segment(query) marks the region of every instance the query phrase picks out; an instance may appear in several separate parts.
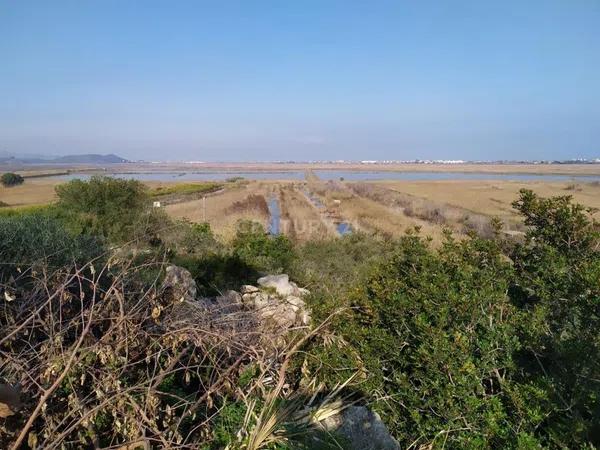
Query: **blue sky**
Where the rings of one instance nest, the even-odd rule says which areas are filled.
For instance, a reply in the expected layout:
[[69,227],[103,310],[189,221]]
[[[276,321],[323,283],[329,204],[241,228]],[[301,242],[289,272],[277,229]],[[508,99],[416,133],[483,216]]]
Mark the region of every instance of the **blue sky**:
[[600,156],[600,0],[528,1],[244,1],[129,1],[97,0],[50,1],[0,0],[0,152],[51,154],[113,152],[134,159],[255,160],[465,158],[469,159],[545,159]]

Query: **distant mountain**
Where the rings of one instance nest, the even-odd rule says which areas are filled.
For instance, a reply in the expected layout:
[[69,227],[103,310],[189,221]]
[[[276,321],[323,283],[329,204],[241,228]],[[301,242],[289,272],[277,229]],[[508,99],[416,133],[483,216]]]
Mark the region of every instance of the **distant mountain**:
[[81,155],[70,155],[64,156],[51,160],[52,163],[82,164],[108,164],[125,163],[130,162],[125,159],[114,154],[103,155],[97,154],[83,154]]
[[85,164],[98,165],[109,164],[126,163],[130,161],[114,154],[103,155],[99,154],[92,154],[70,155],[55,157],[40,157],[36,155],[32,155],[14,156],[6,154],[0,154],[0,164],[7,164],[11,165],[24,164]]

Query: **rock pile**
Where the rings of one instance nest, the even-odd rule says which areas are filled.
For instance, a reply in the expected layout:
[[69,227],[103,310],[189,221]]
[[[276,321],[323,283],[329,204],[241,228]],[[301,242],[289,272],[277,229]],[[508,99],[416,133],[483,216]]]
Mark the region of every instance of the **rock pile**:
[[247,328],[250,323],[256,326],[258,332],[280,333],[294,327],[306,326],[310,324],[310,314],[303,299],[310,291],[299,287],[285,274],[265,276],[257,280],[258,286],[248,285],[241,286],[241,293],[229,290],[220,296],[207,298],[196,298],[197,286],[191,274],[186,269],[176,266],[169,266],[166,270],[166,276],[161,289],[162,294],[162,308],[168,304],[173,305],[173,310],[169,314],[169,320],[190,320],[207,322],[207,324],[217,328],[222,324],[227,323],[229,328]]
[[258,279],[257,283],[261,288],[250,285],[242,286],[242,303],[257,312],[264,326],[285,329],[297,326],[306,326],[310,324],[310,315],[302,297],[309,294],[308,290],[298,287],[294,282],[290,282],[287,274],[271,275]]
[[[175,266],[169,266],[161,291],[165,310],[160,317],[161,323],[166,326],[181,326],[182,321],[192,322],[196,325],[200,323],[213,330],[215,335],[227,342],[227,336],[233,336],[238,345],[241,339],[247,344],[257,344],[264,349],[277,348],[285,343],[285,334],[292,328],[310,326],[311,319],[309,311],[303,297],[311,293],[307,290],[299,287],[285,274],[265,276],[257,280],[257,285],[243,285],[239,292],[231,290],[220,296],[207,298],[196,298],[197,286],[190,273],[185,269]],[[350,406],[338,414],[325,419],[322,424],[327,431],[335,432],[347,439],[351,450],[399,450],[399,446],[377,414],[364,406]]]

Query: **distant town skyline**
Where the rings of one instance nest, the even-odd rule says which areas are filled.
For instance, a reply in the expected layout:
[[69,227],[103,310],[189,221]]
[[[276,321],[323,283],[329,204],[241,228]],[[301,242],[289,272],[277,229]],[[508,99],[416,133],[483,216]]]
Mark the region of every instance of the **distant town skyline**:
[[313,1],[295,2],[174,2],[151,0],[141,3],[111,0],[78,2],[64,0],[0,2],[0,153],[54,155],[114,153],[131,160],[271,161],[292,160],[558,160],[600,157],[600,3],[593,0],[506,2]]

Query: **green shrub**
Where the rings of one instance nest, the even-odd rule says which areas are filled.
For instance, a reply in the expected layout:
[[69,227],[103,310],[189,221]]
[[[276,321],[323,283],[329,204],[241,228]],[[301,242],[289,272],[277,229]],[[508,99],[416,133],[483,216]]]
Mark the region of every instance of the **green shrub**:
[[100,235],[114,241],[126,241],[130,240],[136,225],[143,225],[148,218],[149,202],[146,188],[142,183],[136,180],[129,180],[106,177],[94,176],[88,181],[76,180],[57,186],[56,190],[59,200],[58,205],[70,227],[80,233]]
[[203,183],[180,183],[170,186],[159,187],[153,190],[150,194],[153,197],[161,197],[169,195],[173,195],[204,194],[213,192],[221,189],[223,185],[221,183],[209,182]]
[[516,446],[517,433],[511,431],[512,420],[523,420],[513,404],[510,375],[514,368],[512,353],[520,348],[515,331],[516,312],[506,295],[512,270],[494,242],[471,238],[460,243],[448,238],[440,251],[433,251],[424,239],[417,236],[407,236],[401,240],[394,256],[379,265],[350,298],[351,311],[338,319],[334,326],[350,347],[338,349],[334,346],[319,350],[319,364],[333,368],[333,372],[324,374],[324,379],[340,381],[358,367],[364,378],[361,388],[370,398],[403,447],[415,442],[424,445],[446,442],[448,448],[475,448]]
[[553,402],[547,409],[544,425],[539,431],[548,437],[548,445],[559,447],[582,447],[586,442],[600,443],[600,336],[600,242],[599,225],[591,216],[592,210],[573,203],[570,196],[543,199],[524,189],[514,205],[524,217],[529,229],[524,243],[515,247],[511,255],[515,265],[517,276],[511,288],[512,299],[528,314],[520,333],[524,348],[521,358],[525,380],[547,391]]
[[57,212],[56,208],[52,205],[28,205],[30,206],[8,207],[0,210],[0,217],[21,217],[26,215],[35,214],[44,214],[52,216],[56,216]]
[[291,242],[285,235],[268,235],[260,223],[249,221],[240,221],[238,224],[237,232],[232,244],[232,249],[233,253],[250,266],[254,267],[256,270],[271,273],[279,273],[287,271],[290,267],[294,257],[294,250]]
[[8,187],[10,187],[22,184],[24,182],[24,178],[21,176],[17,174],[9,172],[8,172],[0,176],[0,182],[3,186]]
[[11,274],[16,275],[21,270],[33,267],[45,266],[53,269],[77,263],[85,263],[102,253],[102,247],[96,238],[88,236],[74,236],[68,233],[59,221],[46,214],[33,213],[19,216],[5,217],[0,217],[0,277],[5,279]]

